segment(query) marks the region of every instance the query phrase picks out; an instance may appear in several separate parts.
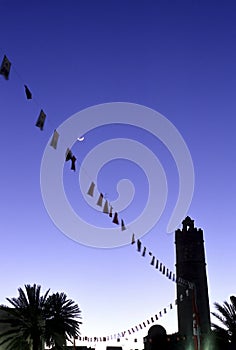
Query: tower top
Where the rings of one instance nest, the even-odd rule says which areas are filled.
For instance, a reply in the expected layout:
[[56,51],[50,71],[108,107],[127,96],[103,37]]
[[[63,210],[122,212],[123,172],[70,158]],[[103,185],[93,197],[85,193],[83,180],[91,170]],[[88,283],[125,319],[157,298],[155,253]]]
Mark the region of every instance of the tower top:
[[191,230],[190,231],[194,229],[194,220],[192,220],[188,215],[182,222],[184,232],[185,231]]

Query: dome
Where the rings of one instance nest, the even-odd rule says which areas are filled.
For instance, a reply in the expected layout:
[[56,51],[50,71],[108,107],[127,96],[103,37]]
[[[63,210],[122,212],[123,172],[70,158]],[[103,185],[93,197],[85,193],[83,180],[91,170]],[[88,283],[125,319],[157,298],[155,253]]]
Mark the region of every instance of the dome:
[[166,336],[166,331],[164,327],[160,325],[155,325],[151,327],[150,328],[148,332],[148,336],[151,338],[161,337]]

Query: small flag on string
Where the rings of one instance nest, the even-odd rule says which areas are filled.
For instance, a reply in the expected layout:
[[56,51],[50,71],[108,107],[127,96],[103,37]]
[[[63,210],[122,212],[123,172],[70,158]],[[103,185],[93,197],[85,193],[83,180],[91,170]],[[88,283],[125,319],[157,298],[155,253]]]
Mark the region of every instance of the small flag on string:
[[186,294],[187,298],[189,295],[189,291],[190,290],[186,289]]
[[157,321],[158,319],[158,317],[156,313],[155,317]]
[[44,125],[46,117],[46,115],[42,109],[41,110],[35,125],[41,129],[39,130],[43,130]]
[[166,308],[164,308],[164,314],[168,313],[167,312]]
[[173,305],[171,303],[170,305],[170,309],[173,309]]
[[144,258],[146,251],[146,247],[144,247],[142,255]]
[[100,193],[98,200],[96,204],[99,206],[102,206],[103,199],[103,195],[104,194]]
[[66,159],[64,160],[68,161],[71,160],[71,170],[75,170],[73,171],[77,170],[75,168],[76,157],[74,156],[69,148],[67,148],[66,155]]
[[150,251],[149,250],[149,255],[152,256],[152,252]]
[[0,74],[4,76],[7,81],[9,78],[10,70],[11,66],[11,62],[8,59],[6,55],[5,54],[1,64],[0,70]]
[[109,214],[108,202],[106,199],[103,209],[103,213]]
[[157,258],[156,263],[156,269],[160,268],[159,267],[159,260]]
[[113,207],[110,205],[109,217],[112,217],[113,213],[112,215],[112,211]]
[[136,330],[139,331],[138,326],[135,326]]
[[144,323],[143,321],[143,326],[146,327],[145,321]]
[[65,156],[65,160],[68,161],[72,159],[72,153],[70,149],[68,148],[67,148]]
[[126,230],[125,223],[124,225],[124,221],[122,218],[121,223],[121,229],[122,231]]
[[172,281],[176,282],[175,281],[175,274],[173,273]]
[[170,270],[169,275],[169,279],[173,278],[172,277],[172,272]]
[[54,131],[53,136],[50,143],[51,144],[49,145],[55,149],[57,148],[57,145],[59,137],[59,133],[55,130]]
[[169,269],[167,267],[166,273],[166,277],[169,277]]
[[129,335],[132,333],[130,332],[132,331],[128,330]]
[[32,99],[32,94],[28,87],[26,86],[28,85],[24,85],[25,88],[25,92],[27,99]]
[[75,165],[76,160],[77,160],[75,156],[73,155],[71,159],[71,170],[75,170],[74,171],[76,170]]
[[162,272],[162,263],[160,263],[159,271]]
[[150,324],[150,322],[151,321],[147,320],[147,324]]
[[160,310],[159,315],[161,318],[162,316],[162,314]]
[[154,323],[154,318],[152,316],[151,319],[152,323]]
[[165,274],[165,265],[163,265],[163,268],[162,273]]
[[106,337],[103,337],[103,341],[106,341]]
[[139,325],[140,329],[142,329],[142,325],[140,323]]
[[95,184],[96,183],[92,182],[87,193],[89,195],[93,197],[94,193]]
[[138,238],[137,243],[137,249],[139,253],[141,250],[141,242]]
[[115,212],[114,217],[112,222],[118,225],[119,225],[118,216],[117,212]]
[[131,244],[134,244],[135,242],[135,236],[133,232],[132,237]]
[[155,257],[153,256],[150,264],[153,265],[154,265],[155,261]]

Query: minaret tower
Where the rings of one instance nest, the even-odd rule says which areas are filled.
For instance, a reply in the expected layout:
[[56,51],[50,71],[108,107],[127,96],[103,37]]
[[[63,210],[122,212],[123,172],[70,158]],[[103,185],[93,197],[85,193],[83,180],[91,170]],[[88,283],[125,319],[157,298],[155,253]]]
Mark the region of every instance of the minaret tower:
[[[194,227],[194,221],[190,217],[186,217],[181,224],[183,225],[182,230],[179,229],[175,231],[176,257],[176,270],[177,292],[177,300],[179,300],[177,307],[179,333],[184,336],[190,339],[193,335],[193,307],[192,298],[193,294],[192,291],[184,281],[192,283],[194,287],[196,304],[198,309],[200,329],[203,338],[210,332],[210,317],[209,304],[208,289],[204,246],[203,233],[202,229],[198,229]],[[187,292],[188,297],[186,297],[186,288]]]

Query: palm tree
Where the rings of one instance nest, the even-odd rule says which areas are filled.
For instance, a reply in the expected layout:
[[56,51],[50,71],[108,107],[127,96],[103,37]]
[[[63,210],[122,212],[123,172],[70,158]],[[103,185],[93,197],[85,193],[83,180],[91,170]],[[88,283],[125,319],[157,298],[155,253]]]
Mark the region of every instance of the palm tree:
[[213,303],[216,308],[218,312],[212,312],[212,315],[217,318],[217,319],[223,326],[218,325],[212,322],[212,326],[215,333],[221,338],[226,340],[231,343],[232,348],[235,349],[236,345],[236,297],[234,296],[230,296],[230,302],[229,304],[226,300],[221,306],[219,303]]
[[80,309],[72,300],[68,300],[64,293],[57,293],[49,296],[49,290],[42,296],[40,296],[41,287],[35,284],[33,286],[25,285],[26,294],[20,287],[18,290],[19,294],[19,298],[7,298],[8,302],[14,307],[1,306],[0,309],[0,337],[0,345],[5,345],[8,350],[42,350],[45,341],[47,345],[52,345],[57,349],[62,349],[63,346],[70,337],[76,337],[79,333],[79,326],[80,322],[74,318],[80,318]]
[[76,319],[82,318],[80,316],[81,311],[78,306],[71,300],[67,298],[66,294],[62,293],[55,293],[48,297],[45,306],[45,317],[46,321],[45,334],[45,341],[48,346],[53,346],[57,349],[61,349],[65,344],[66,346],[66,341],[76,337],[79,335],[79,324],[82,323]]

